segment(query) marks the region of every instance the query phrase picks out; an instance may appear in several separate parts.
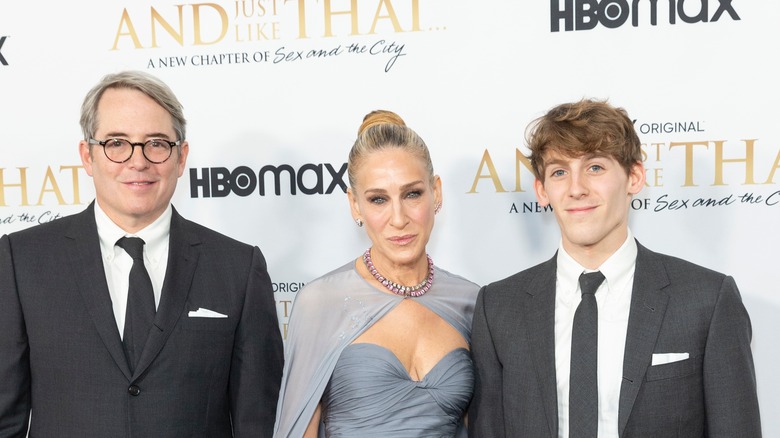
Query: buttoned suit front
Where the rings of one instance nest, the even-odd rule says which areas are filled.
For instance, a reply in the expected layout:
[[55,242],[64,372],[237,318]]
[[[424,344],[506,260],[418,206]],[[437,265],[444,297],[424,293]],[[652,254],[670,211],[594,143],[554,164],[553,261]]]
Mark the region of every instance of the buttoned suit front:
[[[676,258],[652,252],[637,243],[638,248],[624,355],[622,382],[619,399],[618,428],[620,437],[686,437],[761,437],[754,367],[750,348],[751,325],[734,280],[730,277]],[[509,437],[558,438],[558,426],[555,351],[556,256],[546,262],[482,288],[476,306],[472,336],[472,347],[477,375],[475,395],[469,411],[470,436],[488,438]],[[653,354],[688,353],[687,359],[652,366]]]
[[[0,437],[24,437],[29,423],[30,437],[190,437],[271,436],[282,370],[283,352],[272,289],[264,258],[259,249],[234,240],[185,219],[173,210],[170,229],[168,262],[159,304],[152,327],[134,373],[130,372],[113,312],[102,260],[93,204],[83,212],[0,238]],[[202,307],[227,317],[202,318],[189,315]]]

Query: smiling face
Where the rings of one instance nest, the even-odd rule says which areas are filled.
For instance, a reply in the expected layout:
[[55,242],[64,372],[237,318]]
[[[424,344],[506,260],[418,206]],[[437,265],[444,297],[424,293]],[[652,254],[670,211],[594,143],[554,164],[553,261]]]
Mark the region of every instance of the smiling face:
[[[174,150],[169,160],[155,165],[145,159],[140,148],[136,147],[131,158],[123,163],[114,163],[107,158],[99,145],[90,146],[85,139],[79,143],[80,158],[87,173],[93,178],[97,202],[113,222],[128,232],[135,232],[150,224],[162,214],[169,204],[175,190],[177,180],[183,173],[189,146],[186,141]],[[173,141],[177,140],[171,115],[155,101],[140,91],[128,88],[109,88],[102,93],[97,110],[97,127],[93,137],[100,141],[110,138],[122,138],[134,142],[145,142],[150,139],[157,138]]]
[[628,173],[614,158],[601,155],[588,155],[571,158],[549,151],[544,158],[544,182],[537,179],[534,184],[539,203],[543,206],[551,205],[559,225],[564,249],[584,267],[595,269],[622,245],[627,236],[628,220],[628,213],[632,197],[642,189],[645,181],[645,171],[641,162],[635,163]]
[[367,233],[372,242],[372,258],[377,269],[385,275],[392,276],[394,271],[406,268],[427,268],[426,247],[434,223],[435,207],[441,200],[441,181],[437,175],[432,182],[423,159],[403,149],[391,147],[368,153],[360,162],[359,168],[355,171],[355,186],[347,191],[353,218],[360,218],[365,224]]

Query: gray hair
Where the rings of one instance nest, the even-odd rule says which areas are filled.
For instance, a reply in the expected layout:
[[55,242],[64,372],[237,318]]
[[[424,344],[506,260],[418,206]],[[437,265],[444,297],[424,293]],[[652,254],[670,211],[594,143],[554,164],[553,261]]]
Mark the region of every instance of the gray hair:
[[[405,125],[399,116],[396,120],[387,120],[387,113],[397,117],[396,114],[385,111],[375,111],[367,115],[357,138],[350,151],[348,159],[348,177],[350,185],[354,190],[356,185],[355,174],[364,157],[374,152],[391,148],[398,148],[407,151],[421,159],[424,162],[431,184],[434,180],[434,169],[428,148],[420,136],[413,130]],[[371,124],[370,118],[380,119]]]
[[174,130],[178,140],[186,140],[186,121],[183,115],[183,107],[170,88],[159,79],[147,73],[138,71],[125,71],[104,76],[99,83],[92,88],[87,94],[81,108],[80,124],[84,136],[84,140],[88,140],[93,137],[98,125],[97,109],[101,97],[105,90],[112,88],[124,88],[138,90],[152,99],[165,109],[172,117]]

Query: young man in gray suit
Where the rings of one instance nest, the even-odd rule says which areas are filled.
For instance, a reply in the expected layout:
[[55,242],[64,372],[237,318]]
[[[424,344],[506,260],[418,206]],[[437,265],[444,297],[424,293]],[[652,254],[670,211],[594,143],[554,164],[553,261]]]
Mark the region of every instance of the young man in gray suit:
[[539,204],[552,206],[561,232],[561,244],[555,256],[546,262],[484,287],[480,292],[473,321],[472,350],[476,368],[476,390],[469,412],[470,436],[490,438],[641,437],[761,437],[753,360],[750,348],[751,325],[733,278],[684,261],[648,250],[634,239],[627,224],[631,199],[645,184],[640,142],[625,111],[603,102],[587,100],[555,107],[533,124],[528,137],[531,164],[536,175],[535,189]]
[[124,72],[108,75],[87,94],[82,107],[81,124],[84,136],[78,147],[85,170],[93,179],[97,199],[84,212],[0,238],[0,437],[20,437],[29,436],[52,437],[271,437],[282,370],[283,354],[272,289],[264,258],[259,249],[239,242],[182,218],[170,204],[178,178],[182,175],[189,150],[181,104],[165,84],[146,73]]

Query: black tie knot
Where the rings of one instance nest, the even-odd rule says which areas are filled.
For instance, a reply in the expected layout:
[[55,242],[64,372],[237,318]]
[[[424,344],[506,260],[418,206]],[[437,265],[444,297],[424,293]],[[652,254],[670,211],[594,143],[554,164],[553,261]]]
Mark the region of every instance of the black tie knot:
[[594,294],[601,284],[605,278],[603,274],[599,271],[594,272],[581,274],[579,278],[580,287],[582,295],[589,294]]
[[118,240],[116,244],[122,248],[135,260],[139,259],[143,261],[143,247],[145,243],[143,239],[136,237],[123,237]]

